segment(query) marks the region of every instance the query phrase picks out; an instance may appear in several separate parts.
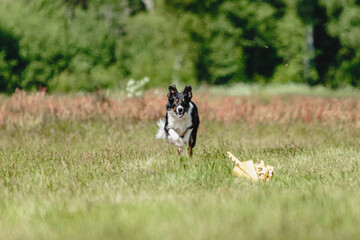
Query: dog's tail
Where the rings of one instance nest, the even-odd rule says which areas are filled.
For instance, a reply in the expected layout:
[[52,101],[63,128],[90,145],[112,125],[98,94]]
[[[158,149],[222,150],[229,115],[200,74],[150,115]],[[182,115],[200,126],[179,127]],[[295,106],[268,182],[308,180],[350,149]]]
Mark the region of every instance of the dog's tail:
[[157,121],[157,124],[159,128],[157,135],[156,133],[156,138],[159,139],[166,139],[165,124],[165,120],[163,119],[161,119]]

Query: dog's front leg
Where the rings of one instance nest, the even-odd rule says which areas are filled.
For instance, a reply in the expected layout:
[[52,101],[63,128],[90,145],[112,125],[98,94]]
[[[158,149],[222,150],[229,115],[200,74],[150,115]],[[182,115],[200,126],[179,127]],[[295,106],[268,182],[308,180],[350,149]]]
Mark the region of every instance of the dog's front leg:
[[184,147],[184,143],[182,139],[175,131],[176,130],[171,129],[167,132],[169,132],[169,137],[174,144],[178,147],[178,154],[181,155],[183,151]]

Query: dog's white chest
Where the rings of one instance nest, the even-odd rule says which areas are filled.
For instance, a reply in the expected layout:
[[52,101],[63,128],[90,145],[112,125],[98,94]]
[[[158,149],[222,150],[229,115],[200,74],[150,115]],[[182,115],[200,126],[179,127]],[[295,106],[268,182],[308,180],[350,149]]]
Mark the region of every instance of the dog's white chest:
[[192,126],[191,112],[193,107],[191,103],[190,102],[190,107],[188,112],[184,114],[185,115],[181,118],[178,118],[174,112],[172,111],[168,111],[168,127],[175,130],[179,136],[182,136],[188,128]]
[[178,134],[178,135],[182,136],[189,127],[191,127],[192,123],[189,113],[185,113],[183,117],[179,119],[175,114],[175,113],[171,111],[172,112],[168,112],[168,127],[175,130]]

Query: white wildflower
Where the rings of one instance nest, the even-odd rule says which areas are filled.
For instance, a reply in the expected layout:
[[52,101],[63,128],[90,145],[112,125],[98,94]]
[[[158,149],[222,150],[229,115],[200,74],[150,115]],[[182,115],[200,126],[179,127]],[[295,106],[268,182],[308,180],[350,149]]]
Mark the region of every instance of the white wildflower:
[[126,89],[127,95],[129,98],[132,97],[138,97],[142,95],[144,91],[144,87],[150,80],[150,78],[148,77],[144,77],[144,78],[138,81],[133,80],[135,79],[131,79],[127,82]]

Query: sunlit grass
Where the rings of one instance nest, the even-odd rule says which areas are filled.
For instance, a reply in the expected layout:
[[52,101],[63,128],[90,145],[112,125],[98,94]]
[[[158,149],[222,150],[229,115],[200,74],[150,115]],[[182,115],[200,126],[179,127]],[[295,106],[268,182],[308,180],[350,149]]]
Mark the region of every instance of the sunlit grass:
[[[360,209],[358,202],[360,177],[359,140],[360,134],[351,127],[339,124],[333,127],[317,124],[258,124],[252,127],[242,123],[227,124],[203,122],[200,128],[198,144],[191,159],[177,156],[175,147],[155,139],[156,128],[155,123],[139,123],[127,124],[121,121],[90,120],[86,121],[69,121],[45,124],[40,128],[25,130],[20,127],[0,130],[0,213],[0,239],[214,239],[269,238],[292,239],[296,238],[315,239],[354,239],[359,237]],[[276,167],[273,181],[266,183],[253,183],[231,176],[233,164],[224,154],[230,150],[242,160],[263,160]]]

